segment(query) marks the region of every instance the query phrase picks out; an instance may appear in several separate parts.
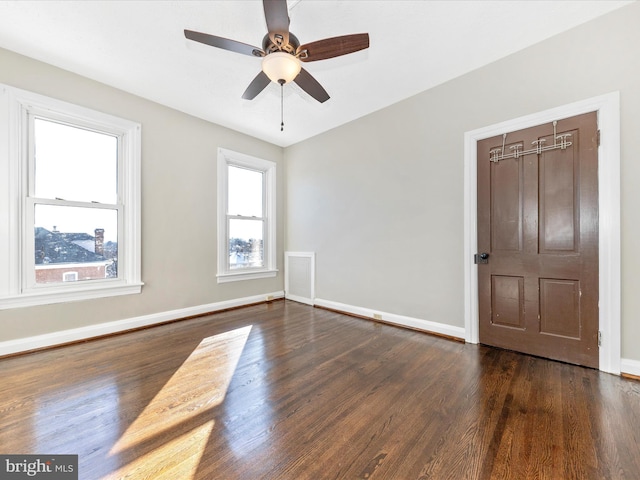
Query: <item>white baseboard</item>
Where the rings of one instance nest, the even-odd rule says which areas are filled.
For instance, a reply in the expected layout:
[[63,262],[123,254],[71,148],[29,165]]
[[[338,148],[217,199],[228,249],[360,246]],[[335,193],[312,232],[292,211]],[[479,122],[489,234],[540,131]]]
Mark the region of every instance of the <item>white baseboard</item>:
[[284,291],[270,293],[240,298],[152,314],[61,331],[40,335],[0,342],[0,356],[9,355],[68,343],[116,333],[132,329],[150,326],[177,319],[263,302],[269,299],[284,298]]
[[636,360],[626,359],[622,358],[621,361],[621,373],[624,373],[640,377],[640,361]]
[[312,299],[290,294],[285,294],[286,299],[305,304],[312,306],[314,305],[314,300]]
[[[368,317],[374,320],[380,320],[389,323],[424,331],[428,333],[433,333],[457,338],[463,340],[465,337],[465,331],[463,327],[457,327],[431,321],[374,310],[367,308],[354,306],[346,304],[315,298],[314,305],[361,316]],[[373,317],[379,314],[381,318]]]

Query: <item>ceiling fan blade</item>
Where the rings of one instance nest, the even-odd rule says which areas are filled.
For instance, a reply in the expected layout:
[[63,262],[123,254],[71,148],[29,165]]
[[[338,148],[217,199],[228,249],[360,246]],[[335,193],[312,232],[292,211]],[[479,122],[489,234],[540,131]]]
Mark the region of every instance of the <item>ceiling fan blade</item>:
[[303,68],[302,68],[298,76],[293,81],[299,86],[306,92],[315,99],[321,103],[323,103],[331,97],[329,95],[316,79]]
[[263,4],[265,16],[269,37],[274,45],[279,46],[286,46],[289,42],[289,28],[290,20],[288,14],[287,4],[286,0],[263,0]]
[[361,33],[341,36],[324,39],[302,45],[297,50],[298,57],[302,62],[307,62],[328,59],[352,53],[369,47],[369,37],[368,33]]
[[233,40],[204,33],[197,32],[185,29],[184,32],[186,38],[204,44],[234,52],[257,57],[262,57],[266,54],[262,49],[257,47]]
[[242,96],[243,99],[250,100],[254,99],[271,81],[266,74],[262,70],[249,85],[245,91]]

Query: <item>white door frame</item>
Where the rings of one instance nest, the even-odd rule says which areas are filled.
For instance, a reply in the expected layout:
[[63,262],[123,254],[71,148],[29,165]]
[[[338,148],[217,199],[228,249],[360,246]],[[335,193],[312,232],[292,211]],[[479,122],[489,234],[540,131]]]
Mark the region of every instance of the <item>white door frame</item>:
[[607,94],[467,132],[464,136],[464,216],[465,340],[470,343],[479,343],[478,281],[477,266],[473,262],[473,256],[477,251],[477,142],[486,138],[597,110],[601,140],[598,153],[599,251],[599,330],[601,334],[601,344],[599,352],[599,367],[601,371],[620,375],[621,359],[621,263],[620,240],[620,106],[619,91]]

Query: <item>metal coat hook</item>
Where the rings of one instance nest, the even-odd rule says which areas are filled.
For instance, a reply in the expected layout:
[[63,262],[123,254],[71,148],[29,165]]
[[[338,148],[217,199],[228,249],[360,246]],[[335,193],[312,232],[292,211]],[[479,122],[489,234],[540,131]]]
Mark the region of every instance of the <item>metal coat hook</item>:
[[522,146],[520,145],[514,145],[509,147],[512,153],[504,155],[507,133],[503,134],[502,148],[497,148],[490,150],[489,154],[490,156],[489,160],[494,163],[510,158],[518,159],[523,156],[531,154],[535,154],[539,155],[543,152],[558,149],[564,150],[573,144],[567,139],[573,135],[568,133],[558,135],[556,130],[557,128],[557,121],[553,121],[553,131],[554,145],[543,145],[546,143],[546,139],[542,138],[534,141],[531,143],[536,147],[528,150],[521,150]]

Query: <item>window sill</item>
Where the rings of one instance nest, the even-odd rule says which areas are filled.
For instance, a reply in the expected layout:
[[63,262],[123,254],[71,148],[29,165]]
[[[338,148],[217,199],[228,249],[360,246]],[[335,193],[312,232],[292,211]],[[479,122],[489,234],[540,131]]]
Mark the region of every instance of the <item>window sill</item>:
[[226,283],[238,281],[258,279],[275,277],[279,271],[276,269],[272,270],[248,271],[219,274],[217,276],[217,283]]
[[50,304],[63,303],[84,300],[141,293],[143,283],[139,283],[127,284],[119,283],[111,285],[100,284],[96,285],[83,286],[72,289],[65,287],[57,288],[53,286],[51,290],[45,291],[34,291],[17,295],[0,298],[0,310]]

